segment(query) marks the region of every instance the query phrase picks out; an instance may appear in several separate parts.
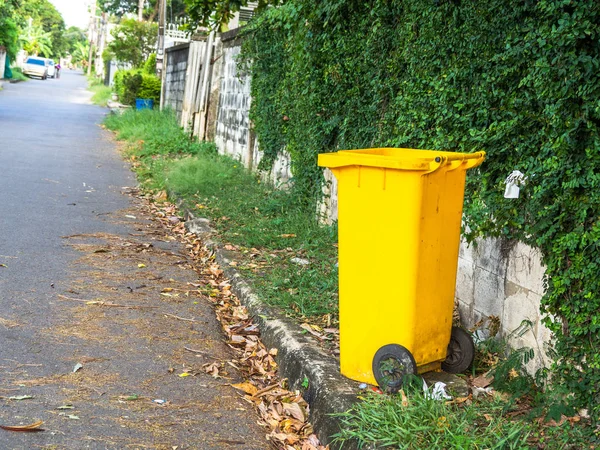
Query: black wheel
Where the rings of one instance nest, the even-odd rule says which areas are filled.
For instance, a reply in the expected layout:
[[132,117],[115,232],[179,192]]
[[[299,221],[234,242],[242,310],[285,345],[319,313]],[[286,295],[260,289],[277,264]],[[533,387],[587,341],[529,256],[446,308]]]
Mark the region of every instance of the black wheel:
[[406,375],[413,375],[417,373],[417,366],[413,355],[403,346],[396,344],[389,344],[380,348],[376,353],[373,359],[372,368],[375,378],[380,388],[384,391],[390,393],[396,393],[402,386]]
[[469,368],[474,360],[475,348],[473,340],[470,334],[461,328],[457,327],[452,327],[450,342],[448,346],[446,360],[441,365],[442,369],[449,373],[459,373],[463,372]]

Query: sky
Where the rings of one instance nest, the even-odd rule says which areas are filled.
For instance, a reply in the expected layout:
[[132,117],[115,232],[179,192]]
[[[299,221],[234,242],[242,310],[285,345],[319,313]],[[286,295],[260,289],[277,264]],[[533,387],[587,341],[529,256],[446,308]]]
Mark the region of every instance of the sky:
[[86,28],[89,23],[88,5],[92,2],[89,0],[49,0],[62,15],[67,27],[74,26],[81,28]]

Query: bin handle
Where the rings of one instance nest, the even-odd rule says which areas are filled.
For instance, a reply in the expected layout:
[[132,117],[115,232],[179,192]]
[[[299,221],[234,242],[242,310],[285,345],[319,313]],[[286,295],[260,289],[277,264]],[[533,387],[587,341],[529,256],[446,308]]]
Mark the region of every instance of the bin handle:
[[453,168],[448,170],[453,170],[459,167],[463,164],[467,165],[467,170],[478,166],[484,162],[485,156],[485,152],[483,151],[478,152],[467,154],[459,154],[447,156],[439,156],[435,157],[433,163],[432,162],[433,167],[426,173],[431,173],[448,164],[458,161],[459,163]]

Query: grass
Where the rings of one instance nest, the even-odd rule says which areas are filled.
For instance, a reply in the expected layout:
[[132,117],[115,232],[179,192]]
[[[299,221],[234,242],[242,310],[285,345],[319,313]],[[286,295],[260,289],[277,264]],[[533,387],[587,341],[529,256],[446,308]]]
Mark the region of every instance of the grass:
[[184,201],[196,215],[208,217],[220,234],[221,241],[232,245],[240,250],[239,267],[252,282],[260,295],[270,304],[278,306],[291,315],[329,324],[336,320],[337,304],[337,233],[335,228],[320,226],[315,219],[314,208],[298,199],[292,190],[278,190],[259,176],[246,170],[238,161],[217,154],[215,144],[192,142],[178,126],[174,116],[169,112],[144,110],[128,111],[122,115],[108,117],[104,125],[117,132],[118,138],[132,143],[127,153],[134,163],[143,185],[150,190],[166,190]]
[[97,78],[93,77],[88,77],[89,89],[93,94],[92,98],[92,102],[97,105],[102,106],[106,106],[108,101],[111,97],[112,93],[112,88],[109,86],[105,86],[102,81]]
[[11,80],[18,81],[28,81],[28,78],[22,73],[22,69],[17,67],[13,67],[15,68],[11,68],[12,72],[13,75]]
[[598,445],[598,432],[589,424],[575,426],[568,419],[561,424],[549,423],[534,416],[523,415],[516,419],[511,417],[515,412],[506,410],[506,396],[498,393],[491,396],[466,401],[460,404],[453,404],[427,398],[422,393],[414,391],[403,397],[401,392],[393,396],[369,393],[349,411],[341,415],[342,423],[341,430],[335,437],[337,443],[342,445],[350,440],[356,440],[360,447],[388,448],[418,450],[426,448],[439,449],[488,449],[492,450],[511,449],[591,449]]

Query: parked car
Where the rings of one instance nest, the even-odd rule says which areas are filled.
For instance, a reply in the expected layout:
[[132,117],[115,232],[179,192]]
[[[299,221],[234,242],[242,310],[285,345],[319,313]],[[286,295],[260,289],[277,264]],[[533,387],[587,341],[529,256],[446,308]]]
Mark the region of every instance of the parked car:
[[48,73],[48,68],[46,60],[44,58],[36,57],[29,57],[25,62],[22,73],[25,75],[39,77],[43,80],[47,79]]
[[55,66],[55,62],[51,59],[46,59],[47,65],[47,69],[48,77],[53,78],[55,78],[56,74]]

